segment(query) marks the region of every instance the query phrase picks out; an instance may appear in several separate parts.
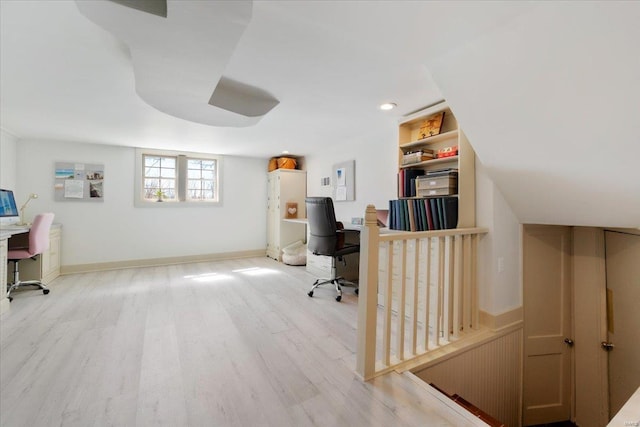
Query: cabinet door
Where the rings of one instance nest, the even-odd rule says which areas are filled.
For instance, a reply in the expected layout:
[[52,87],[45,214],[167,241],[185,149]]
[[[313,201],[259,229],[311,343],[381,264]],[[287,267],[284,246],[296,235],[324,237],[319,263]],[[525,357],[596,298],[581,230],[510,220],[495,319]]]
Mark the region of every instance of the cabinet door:
[[42,280],[46,283],[58,277],[60,272],[60,254],[61,234],[59,230],[52,230],[50,236],[49,249],[42,254]]
[[7,277],[8,272],[7,271],[7,251],[8,245],[6,239],[2,239],[0,242],[0,295],[1,295],[0,299],[5,297],[6,293]]

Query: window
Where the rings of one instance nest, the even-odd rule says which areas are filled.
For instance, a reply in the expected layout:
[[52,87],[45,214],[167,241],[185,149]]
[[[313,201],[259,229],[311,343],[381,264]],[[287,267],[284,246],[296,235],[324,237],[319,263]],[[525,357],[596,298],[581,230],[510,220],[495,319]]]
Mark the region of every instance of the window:
[[221,202],[219,180],[220,176],[221,158],[217,156],[204,154],[154,150],[136,149],[136,196],[135,205],[139,207],[156,207],[186,205],[217,205]]
[[208,160],[200,159],[187,158],[187,173],[188,177],[187,192],[187,200],[214,200],[216,192],[216,181],[215,176],[216,164],[216,160],[206,159]]
[[152,201],[163,200],[176,200],[176,181],[177,157],[166,157],[155,155],[143,155],[144,171],[144,200]]

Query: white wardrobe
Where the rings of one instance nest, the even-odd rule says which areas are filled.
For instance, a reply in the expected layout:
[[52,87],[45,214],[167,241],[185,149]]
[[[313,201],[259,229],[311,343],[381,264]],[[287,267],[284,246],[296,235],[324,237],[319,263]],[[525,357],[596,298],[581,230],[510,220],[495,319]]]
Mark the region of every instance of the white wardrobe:
[[268,173],[267,242],[267,256],[279,261],[282,257],[282,248],[299,240],[306,241],[306,227],[304,223],[298,222],[284,221],[287,217],[287,203],[297,203],[297,210],[296,217],[301,220],[306,218],[305,200],[306,192],[306,171],[287,169],[278,169]]

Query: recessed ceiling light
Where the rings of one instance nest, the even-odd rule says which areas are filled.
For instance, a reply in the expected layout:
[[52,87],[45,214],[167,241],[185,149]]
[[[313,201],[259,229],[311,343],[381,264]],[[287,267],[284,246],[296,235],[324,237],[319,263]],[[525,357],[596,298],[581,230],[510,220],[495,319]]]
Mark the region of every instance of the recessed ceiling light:
[[288,150],[284,150],[283,149],[282,154],[289,154],[289,151]]
[[394,103],[385,103],[383,104],[382,104],[378,107],[382,110],[390,110],[396,107],[398,105]]

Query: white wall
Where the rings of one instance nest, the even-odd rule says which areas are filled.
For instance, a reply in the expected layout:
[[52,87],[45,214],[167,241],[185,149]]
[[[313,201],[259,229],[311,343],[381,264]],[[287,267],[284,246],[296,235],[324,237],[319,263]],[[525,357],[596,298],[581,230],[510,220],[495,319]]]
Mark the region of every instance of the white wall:
[[[56,215],[55,221],[63,225],[62,250],[62,266],[128,260],[186,256],[266,249],[266,221],[267,159],[228,157],[223,158],[223,202],[221,207],[182,207],[157,209],[151,208],[134,208],[134,176],[135,148],[66,142],[22,140],[17,144],[17,186],[20,194],[38,193],[40,197],[30,203],[25,213],[28,218],[39,212],[52,210]],[[104,202],[54,201],[54,162],[96,163],[105,165]]]
[[[12,190],[16,190],[16,148],[18,139],[8,132],[0,128],[0,188]],[[19,198],[18,193],[15,197]]]
[[481,289],[479,305],[481,309],[491,314],[497,315],[521,306],[522,302],[522,289],[520,277],[521,247],[520,225],[515,215],[497,187],[489,177],[482,163],[476,160],[476,226],[489,228],[489,232],[481,238],[478,250],[478,271]]
[[372,204],[381,209],[388,209],[388,200],[396,198],[397,148],[397,127],[391,121],[389,127],[375,135],[365,136],[360,140],[346,141],[340,145],[339,151],[328,150],[318,155],[305,157],[305,164],[307,171],[307,195],[312,196],[333,196],[331,186],[325,187],[321,186],[321,177],[331,177],[333,165],[344,161],[355,160],[356,177],[355,182],[355,201],[334,202],[337,220],[347,223],[354,217],[364,217],[367,204]]

